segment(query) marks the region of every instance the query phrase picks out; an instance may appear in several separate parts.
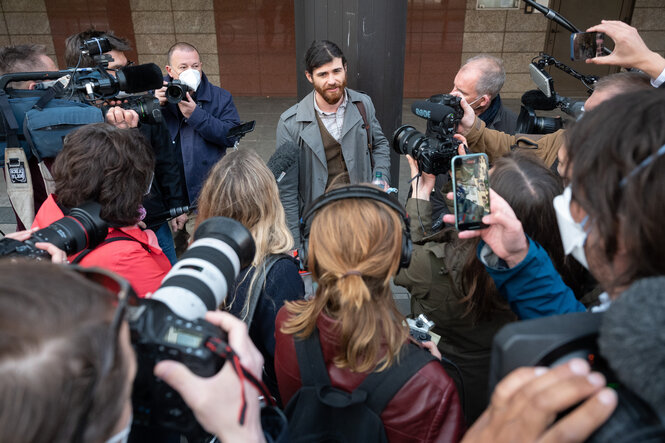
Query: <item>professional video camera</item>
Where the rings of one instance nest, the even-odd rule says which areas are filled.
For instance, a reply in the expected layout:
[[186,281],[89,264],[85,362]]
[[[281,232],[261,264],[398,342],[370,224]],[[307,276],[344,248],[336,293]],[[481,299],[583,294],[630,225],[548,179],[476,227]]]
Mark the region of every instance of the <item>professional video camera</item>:
[[[111,56],[103,53],[111,50],[110,44],[106,38],[94,38],[83,42],[80,55],[89,55],[99,66],[92,68],[75,68],[51,72],[31,72],[6,74],[0,77],[0,90],[6,91],[10,97],[40,97],[68,99],[99,106],[111,100],[120,102],[116,105],[137,111],[142,122],[161,121],[158,101],[152,95],[127,95],[162,88],[162,74],[160,68],[154,63],[126,67],[114,71],[115,76],[109,72],[108,67]],[[43,81],[33,91],[8,89],[9,82],[36,80]]]
[[213,217],[203,222],[195,232],[193,243],[164,279],[160,288],[148,299],[143,299],[138,307],[130,309],[129,316],[131,333],[138,360],[138,370],[133,389],[133,408],[134,426],[145,429],[170,429],[196,439],[205,434],[190,410],[175,391],[152,374],[156,363],[165,359],[180,361],[199,376],[207,377],[216,374],[225,362],[216,350],[227,348],[225,336],[220,329],[202,319],[207,311],[217,309],[226,296],[240,270],[252,263],[255,253],[255,244],[249,231],[239,222],[225,217]]
[[554,132],[564,126],[561,117],[545,117],[536,115],[535,110],[553,110],[558,108],[565,113],[575,118],[579,117],[583,111],[583,101],[573,101],[556,93],[554,89],[553,78],[544,70],[546,66],[553,65],[557,68],[580,80],[587,89],[588,93],[592,92],[594,83],[598,80],[596,76],[586,76],[581,74],[547,54],[542,53],[534,58],[529,66],[531,78],[537,86],[539,90],[530,90],[523,94],[521,100],[522,104],[517,123],[516,133],[539,134],[545,134]]
[[428,100],[417,101],[412,104],[412,112],[419,117],[427,119],[427,136],[419,132],[411,125],[403,125],[396,130],[393,136],[393,148],[397,153],[411,156],[417,161],[419,170],[428,173],[437,175],[446,173],[450,170],[451,160],[458,152],[459,141],[453,138],[464,112],[460,104],[461,98],[446,94],[432,95]]
[[108,224],[100,216],[101,206],[95,202],[88,202],[78,207],[72,209],[68,215],[56,221],[47,227],[34,232],[31,237],[23,242],[8,238],[0,239],[0,256],[7,257],[23,257],[35,259],[49,258],[49,253],[34,246],[38,242],[46,242],[51,243],[65,252],[68,256],[88,248],[93,249],[106,238],[108,231]]
[[[619,316],[615,315],[608,322],[606,313],[581,312],[521,321],[504,326],[494,337],[489,378],[490,392],[494,390],[499,381],[513,370],[523,366],[538,366],[555,367],[565,363],[573,358],[581,358],[588,362],[592,370],[602,373],[606,379],[607,385],[615,389],[619,399],[619,404],[610,420],[585,441],[593,443],[613,441],[629,442],[636,441],[660,442],[665,434],[664,426],[659,417],[645,401],[625,386],[621,382],[599,350],[599,334],[603,329],[616,331],[621,328],[617,321],[630,317],[634,322],[639,319],[627,316],[632,315],[632,310]],[[618,341],[616,337],[608,339],[613,345],[626,344],[619,340],[631,339],[630,332],[623,330],[614,335],[622,336]],[[653,330],[642,327],[642,331]],[[658,344],[658,339],[654,337],[654,342]]]

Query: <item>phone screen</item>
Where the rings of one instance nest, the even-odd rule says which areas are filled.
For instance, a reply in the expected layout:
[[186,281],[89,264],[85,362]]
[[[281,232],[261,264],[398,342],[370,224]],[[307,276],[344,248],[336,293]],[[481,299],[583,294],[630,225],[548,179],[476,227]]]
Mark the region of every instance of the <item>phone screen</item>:
[[585,33],[575,33],[571,34],[571,60],[576,61],[602,56],[605,44],[605,34],[598,32],[587,32]]
[[232,128],[228,132],[227,137],[232,137],[241,136],[245,134],[254,130],[255,124],[255,120],[249,122],[240,124]]
[[487,226],[482,223],[482,218],[490,213],[489,180],[488,174],[489,166],[488,157],[484,154],[473,154],[462,156],[453,157],[453,177],[455,193],[454,205],[456,220],[456,228],[461,231],[466,230],[481,229]]

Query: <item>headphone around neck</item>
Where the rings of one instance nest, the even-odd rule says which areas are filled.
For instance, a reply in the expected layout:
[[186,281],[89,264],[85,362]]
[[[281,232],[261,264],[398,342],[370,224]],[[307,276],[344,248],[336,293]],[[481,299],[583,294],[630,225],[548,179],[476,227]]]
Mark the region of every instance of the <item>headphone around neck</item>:
[[323,207],[338,200],[354,198],[369,199],[383,203],[397,212],[402,220],[403,224],[402,231],[402,243],[401,247],[399,269],[404,269],[408,267],[411,259],[412,251],[412,243],[410,233],[409,217],[404,208],[398,201],[396,197],[388,194],[381,190],[375,187],[362,185],[349,185],[329,191],[316,199],[306,207],[300,220],[300,232],[303,245],[303,250],[301,253],[301,258],[304,265],[307,266],[307,261],[308,243],[311,224],[315,214]]

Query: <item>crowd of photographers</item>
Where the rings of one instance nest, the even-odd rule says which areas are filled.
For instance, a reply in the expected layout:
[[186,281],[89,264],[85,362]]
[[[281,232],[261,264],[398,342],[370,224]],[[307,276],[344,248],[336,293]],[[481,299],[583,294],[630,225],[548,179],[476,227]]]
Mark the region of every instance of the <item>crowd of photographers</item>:
[[[21,230],[1,240],[0,290],[0,441],[79,441],[209,441],[213,435],[222,441],[663,441],[664,392],[659,375],[665,361],[662,345],[665,305],[660,299],[665,262],[662,231],[665,145],[665,59],[647,48],[635,29],[621,22],[605,21],[589,30],[605,33],[615,41],[613,54],[586,61],[634,69],[598,79],[580,117],[568,127],[543,136],[515,134],[515,115],[503,108],[499,94],[505,75],[501,61],[491,56],[473,57],[459,71],[450,95],[435,96],[415,111],[429,117],[427,137],[409,126],[396,130],[393,148],[406,154],[413,178],[405,210],[395,199],[387,177],[388,147],[370,97],[346,87],[347,62],[337,44],[315,41],[305,55],[306,76],[314,91],[279,117],[276,152],[267,165],[253,151],[225,151],[237,141],[228,131],[241,123],[230,94],[207,81],[197,49],[186,43],[175,44],[167,54],[166,78],[143,65],[134,71],[124,52],[130,50],[127,41],[108,32],[86,31],[67,39],[66,61],[76,71],[32,79],[23,74],[57,69],[38,45],[0,48],[0,74],[21,75],[0,93],[8,188]],[[489,214],[482,217],[483,229],[458,231],[446,206],[455,197],[446,184],[452,156],[484,152],[491,160]],[[101,107],[99,118],[59,138],[57,152],[49,157],[28,128],[32,115],[12,111],[27,101],[31,112],[70,103],[76,94],[78,101]],[[389,285],[392,279],[409,290],[413,317],[423,314],[435,324],[414,340],[423,322],[406,321],[396,308]],[[189,220],[195,229],[187,251],[176,258],[172,231],[183,230],[194,204],[199,212]],[[557,331],[572,336],[547,357],[528,354],[528,349],[551,346],[537,334]],[[511,360],[509,347],[526,336],[539,337],[523,345],[519,359]],[[451,106],[455,111],[435,120],[436,105]],[[299,269],[311,272],[313,294],[305,284]],[[414,139],[430,142],[430,153],[415,147]],[[570,332],[598,324],[588,335]],[[128,93],[154,90],[140,98]]]

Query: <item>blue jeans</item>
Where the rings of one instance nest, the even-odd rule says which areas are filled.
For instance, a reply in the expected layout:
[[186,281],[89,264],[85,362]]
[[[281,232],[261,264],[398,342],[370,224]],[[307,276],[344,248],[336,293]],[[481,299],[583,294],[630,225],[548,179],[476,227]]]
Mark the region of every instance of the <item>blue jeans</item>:
[[163,252],[167,257],[173,266],[177,261],[174,243],[170,228],[168,223],[163,223],[158,227],[154,229],[154,231],[158,241],[158,243]]

